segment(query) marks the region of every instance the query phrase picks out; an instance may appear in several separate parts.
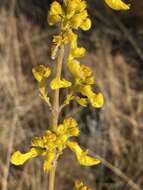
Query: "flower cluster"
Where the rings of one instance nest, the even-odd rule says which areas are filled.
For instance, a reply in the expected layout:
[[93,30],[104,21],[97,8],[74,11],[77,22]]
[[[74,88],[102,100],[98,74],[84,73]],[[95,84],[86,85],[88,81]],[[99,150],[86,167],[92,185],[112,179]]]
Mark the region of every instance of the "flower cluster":
[[[94,93],[92,89],[92,87],[95,83],[95,79],[92,72],[91,68],[85,65],[82,64],[76,59],[82,57],[85,53],[85,49],[82,47],[78,47],[77,42],[77,35],[73,32],[71,32],[71,38],[70,49],[68,59],[68,66],[69,70],[72,75],[74,79],[73,90],[73,95],[78,103],[83,106],[87,106],[88,102],[91,103],[92,106],[96,108],[99,108],[103,106],[103,101],[104,103],[103,96],[101,93]],[[76,95],[80,93],[80,97]]]
[[[63,0],[61,5],[58,1],[53,1],[53,2],[48,13],[48,21],[49,25],[60,24],[60,33],[53,37],[52,59],[55,59],[57,55],[60,48],[68,44],[69,50],[67,58],[67,63],[68,69],[72,77],[72,82],[65,79],[66,78],[61,78],[61,74],[56,76],[50,82],[50,86],[53,91],[58,90],[62,88],[69,88],[69,92],[63,104],[64,105],[70,104],[71,100],[75,100],[79,104],[83,106],[87,106],[89,102],[94,108],[99,108],[103,106],[104,100],[102,93],[95,93],[93,90],[93,86],[95,83],[95,78],[92,71],[90,67],[84,65],[79,62],[79,58],[84,57],[86,50],[82,47],[78,47],[78,36],[74,30],[81,29],[85,31],[90,29],[92,24],[87,11],[87,5],[85,0]],[[52,126],[53,130],[48,130],[44,133],[42,137],[35,137],[32,141],[30,150],[26,153],[21,153],[20,151],[16,151],[11,158],[11,162],[16,165],[22,165],[28,160],[35,157],[40,156],[44,157],[44,170],[48,172],[48,171],[52,169],[60,155],[62,154],[64,149],[68,148],[74,152],[78,161],[81,165],[90,166],[95,165],[100,163],[100,160],[94,158],[90,156],[88,156],[88,152],[81,149],[81,148],[77,142],[70,139],[71,137],[75,137],[79,135],[79,130],[77,126],[77,122],[72,118],[65,118],[63,123],[56,126]],[[33,74],[38,83],[39,87],[39,93],[41,98],[48,104],[51,109],[53,113],[54,107],[51,102],[49,95],[46,88],[49,77],[51,73],[51,69],[43,65],[40,65],[32,69]],[[130,6],[126,4],[121,0],[105,0],[106,4],[107,4],[112,8],[116,10],[128,10]],[[91,190],[79,182],[76,185],[76,190]],[[61,109],[55,111],[59,114]]]
[[59,48],[61,44],[65,44],[69,43],[70,39],[71,32],[74,28],[76,30],[80,28],[81,29],[85,31],[90,29],[91,25],[91,21],[89,17],[88,18],[88,13],[86,8],[87,6],[86,2],[83,0],[63,0],[62,6],[59,2],[55,1],[52,3],[48,14],[48,21],[49,25],[60,24],[60,28],[61,30],[60,34],[57,35],[53,37],[53,42],[52,55],[52,59],[54,59],[58,50],[58,46]]
[[[88,66],[82,65],[80,63],[77,59],[78,58],[83,57],[86,51],[84,47],[78,47],[77,41],[78,37],[73,30],[76,29],[80,28],[83,30],[89,30],[91,26],[91,20],[90,20],[86,9],[87,7],[86,2],[83,0],[64,0],[63,2],[63,6],[61,6],[58,2],[54,1],[51,5],[51,7],[48,16],[48,21],[50,25],[57,24],[55,23],[60,23],[61,25],[61,33],[53,38],[53,41],[55,45],[55,47],[53,50],[54,58],[56,53],[55,52],[60,45],[63,44],[69,43],[70,47],[69,53],[67,61],[68,66],[69,70],[72,75],[74,79],[74,81],[72,85],[69,81],[65,80],[64,81],[60,81],[60,79],[54,79],[51,84],[52,89],[55,89],[63,87],[67,88],[67,87],[71,86],[72,91],[71,93],[67,95],[67,99],[64,102],[68,104],[73,98],[78,103],[83,106],[87,106],[88,102],[89,104],[90,102],[93,107],[98,108],[102,107],[104,101],[103,100],[103,95],[100,93],[94,93],[91,87],[95,84],[95,80],[92,71]],[[80,96],[76,95],[80,93]]]
[[86,2],[83,0],[63,0],[63,5],[60,4],[56,1],[54,1],[51,5],[50,12],[49,10],[48,17],[48,21],[49,25],[53,25],[57,23],[60,23],[61,25],[61,30],[66,31],[72,29],[76,29],[80,28],[84,30],[88,30],[89,29],[91,25],[91,21],[88,17],[88,14],[86,8]]
[[82,150],[77,142],[69,139],[70,137],[74,137],[78,136],[80,131],[79,130],[77,126],[77,122],[72,118],[66,118],[62,124],[59,124],[55,131],[53,131],[47,130],[42,137],[34,137],[31,144],[32,148],[26,153],[21,153],[20,151],[16,151],[12,156],[11,158],[11,162],[15,165],[21,165],[25,163],[28,160],[35,157],[39,156],[43,156],[44,158],[44,171],[48,172],[53,166],[56,161],[57,161],[58,157],[62,154],[64,149],[68,147],[70,149],[74,152],[80,164],[86,166],[90,166],[95,165],[100,163],[100,160],[94,158],[87,155],[87,151]]

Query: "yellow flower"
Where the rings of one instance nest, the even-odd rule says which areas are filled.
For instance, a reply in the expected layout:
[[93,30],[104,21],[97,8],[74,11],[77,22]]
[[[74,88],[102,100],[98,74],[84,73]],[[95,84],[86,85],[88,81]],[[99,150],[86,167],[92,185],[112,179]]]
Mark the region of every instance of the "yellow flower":
[[50,9],[50,13],[53,15],[62,15],[63,11],[61,5],[56,1],[54,1],[51,5]]
[[79,129],[78,129],[76,120],[75,120],[71,117],[66,119],[65,119],[63,123],[63,125],[59,125],[59,127],[57,129],[57,134],[63,135],[67,135],[68,138],[72,136],[78,136],[79,134]]
[[73,76],[74,76],[75,80],[74,88],[75,92],[79,92],[84,96],[88,98],[89,99],[81,98],[76,98],[76,100],[80,105],[85,106],[87,105],[87,99],[90,102],[93,107],[98,108],[102,107],[104,102],[104,99],[102,94],[100,93],[94,93],[92,89],[92,85],[95,83],[95,79],[93,75],[92,71],[88,66],[82,65],[76,60],[74,59],[68,61],[68,67]]
[[118,10],[129,10],[130,9],[130,5],[125,3],[121,0],[105,0],[106,4],[113,9]]
[[76,14],[71,18],[70,23],[72,27],[72,28],[77,29],[78,29],[85,20],[87,18],[88,14],[86,10],[85,10],[80,13]]
[[[71,29],[78,29],[79,27],[84,30],[88,30],[90,28],[91,24],[91,22],[89,18],[88,19],[88,14],[86,8],[87,6],[85,1],[83,0],[64,0],[63,7],[56,1],[54,1],[51,5],[48,15],[48,21],[49,25],[53,25],[59,22],[61,23],[62,28],[62,36],[66,29],[66,31],[69,31]],[[87,24],[84,24],[85,23]]]
[[15,165],[21,165],[25,163],[28,160],[35,157],[39,156],[43,156],[44,158],[44,166],[43,164],[44,171],[48,172],[53,166],[56,161],[66,147],[68,147],[75,153],[78,160],[80,164],[87,166],[95,165],[99,163],[100,163],[100,161],[87,155],[87,151],[83,151],[80,147],[76,142],[70,140],[69,138],[74,136],[78,136],[80,131],[78,129],[76,120],[70,117],[71,118],[66,118],[63,123],[58,125],[55,131],[53,131],[47,130],[42,137],[34,137],[31,144],[32,148],[26,153],[21,153],[20,151],[16,151],[11,157],[11,162]]
[[12,155],[11,159],[11,163],[13,163],[15,165],[23,165],[24,163],[25,162],[30,159],[36,157],[41,154],[42,154],[42,150],[39,150],[35,148],[31,148],[28,153],[23,154],[19,151],[17,151]]
[[88,18],[86,18],[80,26],[81,29],[85,31],[89,30],[91,27],[92,23],[90,19]]
[[63,2],[65,3],[65,4],[67,8],[67,18],[69,19],[77,12],[81,12],[85,10],[87,5],[86,6],[86,2],[82,0],[83,1],[79,0],[68,0]]
[[78,180],[75,182],[75,190],[92,190],[85,185],[84,184],[84,183]]
[[47,94],[46,89],[46,81],[50,75],[51,73],[51,72],[50,68],[43,65],[41,65],[34,67],[32,70],[32,72],[35,78],[38,82],[39,88],[40,97],[49,105],[50,105],[50,100]]
[[75,98],[71,92],[69,95],[68,93],[64,102],[64,105],[67,105]]
[[48,14],[48,21],[49,25],[53,25],[61,21],[63,13],[63,11],[61,5],[56,1],[55,1],[51,4],[50,9],[50,10]]
[[52,90],[56,90],[62,88],[67,88],[71,86],[72,85],[71,82],[67,81],[68,80],[62,79],[62,80],[58,78],[56,78],[52,80],[50,84]]
[[68,141],[67,144],[70,149],[76,154],[77,159],[81,165],[87,166],[91,166],[99,164],[101,161],[92,157],[87,155],[87,151],[83,151],[80,147],[77,142],[73,141]]
[[76,102],[80,105],[84,107],[86,107],[88,103],[88,99],[86,98],[81,98],[77,96],[76,98]]
[[71,56],[75,58],[78,57],[83,57],[84,56],[86,51],[85,48],[81,47],[81,48],[76,47],[72,49],[70,53]]
[[96,108],[101,108],[103,106],[104,102],[104,98],[102,94],[103,93],[97,93],[97,94],[92,91],[91,85],[85,85],[83,86],[79,86],[79,88],[77,90],[84,96],[88,97],[88,99],[92,106]]
[[44,158],[44,163],[43,168],[45,172],[47,172],[53,167],[55,158],[55,153],[53,152],[47,152],[46,155],[45,160]]
[[35,78],[38,82],[40,82],[44,79],[47,79],[51,73],[51,72],[50,68],[43,65],[41,65],[34,67],[32,70],[32,72]]

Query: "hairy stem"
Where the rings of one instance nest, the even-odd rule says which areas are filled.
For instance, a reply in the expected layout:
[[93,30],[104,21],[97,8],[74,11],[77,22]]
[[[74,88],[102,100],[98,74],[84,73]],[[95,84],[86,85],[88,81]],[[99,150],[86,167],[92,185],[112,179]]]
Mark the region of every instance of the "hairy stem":
[[[58,124],[58,122],[60,110],[59,108],[60,108],[59,102],[60,90],[58,89],[59,90],[55,90],[53,96],[52,111],[53,109],[52,114],[51,122],[52,130],[55,130]],[[56,67],[56,72],[55,77],[61,78],[62,65],[64,56],[64,47],[62,44],[59,50],[59,54],[57,58]],[[57,164],[55,161],[54,165],[49,174],[49,189],[47,190],[54,190],[55,176],[56,168]]]

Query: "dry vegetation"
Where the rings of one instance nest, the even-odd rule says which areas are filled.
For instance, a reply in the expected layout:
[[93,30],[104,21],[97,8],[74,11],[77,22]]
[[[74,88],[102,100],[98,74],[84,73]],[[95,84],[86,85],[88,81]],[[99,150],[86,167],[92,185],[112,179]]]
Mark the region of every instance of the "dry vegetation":
[[[142,71],[140,65],[143,61],[143,57],[142,50],[137,42],[124,25],[118,19],[115,15],[114,20],[118,28],[110,27],[113,23],[109,19],[107,25],[104,24],[106,21],[102,14],[95,15],[100,23],[99,29],[90,33],[90,39],[83,34],[81,43],[90,47],[92,42],[92,50],[87,55],[84,62],[89,62],[93,68],[96,76],[98,86],[105,96],[106,102],[104,108],[98,111],[92,109],[81,109],[76,104],[67,109],[66,114],[71,114],[78,119],[83,134],[79,140],[84,147],[88,147],[92,150],[91,154],[95,154],[101,158],[103,164],[94,168],[84,168],[76,164],[74,156],[67,152],[60,162],[57,173],[58,178],[57,183],[57,190],[64,190],[70,189],[75,179],[80,178],[87,182],[93,189],[102,190],[143,190],[143,116],[143,102]],[[0,177],[0,189],[5,190],[47,190],[47,175],[43,173],[40,160],[36,159],[32,162],[30,161],[22,167],[18,167],[12,166],[9,162],[10,156],[13,150],[17,149],[26,150],[32,136],[41,133],[48,127],[48,112],[47,108],[38,96],[37,88],[31,73],[31,68],[35,65],[42,63],[47,64],[51,64],[49,58],[50,37],[55,31],[47,29],[42,29],[26,19],[21,13],[17,19],[14,15],[14,9],[12,6],[10,12],[3,8],[0,11],[0,74],[1,78],[0,83]],[[126,43],[131,47],[129,52],[122,43]],[[116,39],[117,46],[112,42]],[[119,50],[117,45],[120,45]]]

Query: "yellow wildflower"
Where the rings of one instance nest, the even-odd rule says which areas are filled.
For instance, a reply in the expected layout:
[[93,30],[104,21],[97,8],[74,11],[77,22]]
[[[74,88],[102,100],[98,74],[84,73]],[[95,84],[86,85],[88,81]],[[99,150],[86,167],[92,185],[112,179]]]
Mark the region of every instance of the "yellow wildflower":
[[51,4],[50,9],[50,11],[48,13],[48,21],[49,25],[53,25],[61,21],[63,13],[63,11],[61,5],[56,1],[55,1]]
[[[94,93],[92,89],[92,85],[95,83],[95,79],[93,75],[92,71],[89,67],[84,65],[80,65],[80,63],[76,60],[71,60],[73,61],[69,61],[68,64],[69,69],[73,76],[74,76],[75,80],[74,88],[75,92],[80,92],[83,96],[87,97],[89,102],[90,102],[93,107],[98,108],[102,107],[104,102],[104,99],[102,94],[100,93]],[[76,100],[80,105],[85,106],[87,105],[87,99],[83,99],[76,98]],[[84,100],[84,102],[82,101]]]
[[42,154],[42,150],[39,150],[35,148],[31,148],[28,153],[23,154],[19,151],[17,151],[12,155],[11,159],[11,163],[13,163],[15,165],[23,165],[24,163],[25,162],[30,159],[36,157],[41,154]]
[[82,106],[85,107],[86,107],[88,103],[88,99],[86,98],[81,98],[77,96],[76,99],[77,103]]
[[34,67],[32,70],[32,72],[35,78],[38,82],[40,82],[44,79],[47,79],[51,73],[51,72],[50,68],[43,65],[41,65]]
[[84,22],[80,25],[80,28],[85,31],[89,30],[91,27],[92,23],[90,19],[88,18],[86,18]]
[[43,168],[45,172],[47,172],[53,167],[55,158],[55,153],[53,152],[47,152],[45,157],[44,162]]
[[82,85],[84,86],[79,86],[77,89],[82,95],[88,97],[88,99],[92,106],[96,108],[99,108],[103,106],[104,100],[102,93],[99,93],[97,94],[92,91],[91,85]]
[[80,131],[78,129],[76,120],[72,118],[66,118],[63,123],[58,125],[57,129],[54,131],[47,130],[42,137],[37,137],[33,138],[31,145],[34,148],[32,148],[26,153],[21,153],[20,151],[16,151],[12,156],[11,158],[11,162],[15,165],[21,165],[25,163],[28,160],[35,157],[39,156],[43,156],[44,158],[44,166],[43,164],[44,171],[48,172],[52,167],[65,148],[68,147],[76,154],[77,159],[81,165],[90,166],[95,165],[100,163],[100,161],[94,158],[87,155],[87,151],[83,151],[78,144],[74,141],[70,141],[69,137],[78,136]]
[[64,102],[64,105],[67,105],[75,98],[73,94],[71,92],[69,95],[68,93]]
[[83,1],[79,0],[64,0],[64,2],[67,8],[67,18],[69,18],[70,19],[75,13],[84,11],[85,10],[87,5],[86,6],[86,2],[82,0]]
[[[69,37],[68,32],[70,32],[73,30],[71,29],[76,29],[80,28],[83,30],[89,30],[91,26],[91,21],[88,16],[88,14],[86,8],[87,6],[85,1],[83,0],[64,0],[63,3],[63,9],[62,6],[56,1],[55,1],[51,4],[50,9],[48,15],[48,21],[49,25],[53,25],[59,23],[60,21],[61,27],[61,31],[60,35],[62,39],[61,42],[63,43],[67,42]],[[58,43],[57,41],[56,45]]]
[[106,4],[113,9],[118,10],[129,10],[130,9],[130,5],[125,3],[121,0],[105,0]]
[[34,67],[32,70],[32,72],[35,78],[38,82],[39,88],[40,97],[49,105],[50,105],[50,100],[47,93],[46,88],[46,81],[50,75],[51,73],[51,72],[50,68],[43,65],[41,65]]
[[50,84],[52,90],[56,90],[60,88],[67,88],[71,86],[72,85],[71,82],[67,81],[68,80],[62,79],[62,80],[58,78],[56,78],[52,80]]
[[88,166],[96,165],[100,163],[101,161],[92,157],[91,157],[87,155],[87,151],[83,151],[80,147],[77,142],[73,141],[68,141],[67,144],[70,149],[76,154],[77,159],[81,165]]
[[78,180],[75,182],[75,190],[93,190],[89,188],[85,185],[84,184],[84,183]]

